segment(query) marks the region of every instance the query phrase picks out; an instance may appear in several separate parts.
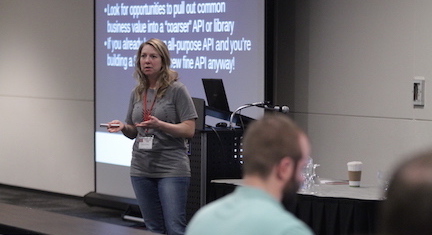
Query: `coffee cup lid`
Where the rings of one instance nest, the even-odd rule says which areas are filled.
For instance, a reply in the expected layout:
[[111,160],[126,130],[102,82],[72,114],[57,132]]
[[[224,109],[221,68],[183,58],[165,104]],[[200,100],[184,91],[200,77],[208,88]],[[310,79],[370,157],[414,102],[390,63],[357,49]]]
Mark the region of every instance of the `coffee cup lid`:
[[360,161],[350,161],[352,162],[348,162],[347,165],[359,165],[363,163]]

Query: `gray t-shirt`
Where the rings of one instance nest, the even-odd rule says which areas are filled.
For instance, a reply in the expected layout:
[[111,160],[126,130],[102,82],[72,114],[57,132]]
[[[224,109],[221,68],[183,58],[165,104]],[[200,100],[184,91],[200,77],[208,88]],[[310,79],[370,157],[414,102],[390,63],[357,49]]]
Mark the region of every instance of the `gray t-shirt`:
[[[137,136],[133,146],[131,166],[131,175],[157,178],[164,177],[190,177],[190,162],[187,155],[186,142],[185,138],[174,137],[164,132],[154,129],[147,129],[139,127]],[[171,123],[180,123],[186,120],[195,119],[198,117],[191,97],[189,94],[185,85],[180,82],[176,81],[168,87],[163,97],[156,99],[152,110],[151,115],[157,117],[159,120]],[[126,123],[132,125],[143,121],[143,99],[136,101],[132,92],[126,119]],[[145,136],[154,135],[152,150],[144,149],[139,149],[139,138]],[[147,93],[147,110],[152,106],[155,96],[156,90],[149,89]]]

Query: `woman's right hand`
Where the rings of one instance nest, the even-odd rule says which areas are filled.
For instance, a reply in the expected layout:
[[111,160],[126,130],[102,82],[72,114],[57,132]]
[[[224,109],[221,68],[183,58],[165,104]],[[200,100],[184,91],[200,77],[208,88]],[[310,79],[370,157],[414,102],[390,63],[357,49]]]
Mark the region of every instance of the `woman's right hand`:
[[[126,125],[122,122],[118,120],[114,120],[108,123],[110,125],[107,128],[108,132],[112,133],[114,132],[118,132],[122,130],[125,126]],[[114,126],[111,124],[116,124],[119,126]]]

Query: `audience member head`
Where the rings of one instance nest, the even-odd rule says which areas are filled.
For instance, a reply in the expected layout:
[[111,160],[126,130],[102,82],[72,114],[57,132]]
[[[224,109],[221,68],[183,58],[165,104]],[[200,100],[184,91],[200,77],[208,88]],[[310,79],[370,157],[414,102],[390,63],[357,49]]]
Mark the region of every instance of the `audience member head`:
[[414,234],[418,235],[425,234],[432,234],[432,151],[419,154],[405,161],[396,168],[390,180],[387,194],[387,198],[383,203],[381,210],[381,230],[383,234],[402,235]]
[[243,142],[243,172],[245,177],[253,175],[265,179],[270,176],[279,165],[285,161],[288,161],[293,169],[292,173],[283,188],[283,196],[287,196],[287,194],[295,194],[303,180],[301,173],[304,166],[309,155],[310,148],[308,139],[302,130],[286,115],[278,113],[270,113],[249,125],[244,135]]

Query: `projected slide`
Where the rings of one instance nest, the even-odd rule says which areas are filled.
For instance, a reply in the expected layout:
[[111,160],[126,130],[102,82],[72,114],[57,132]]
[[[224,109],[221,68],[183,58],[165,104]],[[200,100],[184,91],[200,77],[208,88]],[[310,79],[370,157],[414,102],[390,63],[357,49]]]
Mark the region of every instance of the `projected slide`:
[[[219,78],[223,79],[230,108],[233,112],[239,106],[249,103],[264,101],[264,35],[265,31],[264,0],[230,0],[222,1],[190,0],[178,1],[168,0],[154,1],[132,0],[128,1],[99,0],[95,2],[95,42],[96,88],[95,92],[96,110],[95,125],[116,119],[125,120],[130,94],[137,81],[132,77],[136,52],[141,43],[151,38],[159,38],[167,44],[172,58],[172,69],[179,71],[180,81],[186,85],[192,97],[205,98],[201,78]],[[99,167],[101,163],[129,168],[133,142],[120,134],[107,133],[105,129],[96,127],[96,136],[97,188],[105,183],[99,183],[99,176],[104,177],[112,173],[99,172],[100,168],[112,169],[112,166]],[[241,114],[254,118],[259,117],[264,111],[257,108],[244,109]]]

